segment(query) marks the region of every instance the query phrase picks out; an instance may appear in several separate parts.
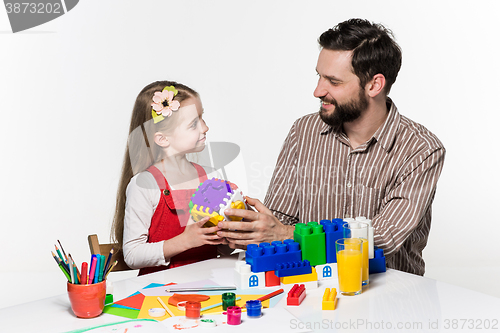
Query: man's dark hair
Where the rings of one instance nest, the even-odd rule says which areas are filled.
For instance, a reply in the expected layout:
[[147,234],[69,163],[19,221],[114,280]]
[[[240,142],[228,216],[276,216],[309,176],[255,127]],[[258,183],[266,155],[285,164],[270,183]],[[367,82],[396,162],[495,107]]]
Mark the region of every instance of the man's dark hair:
[[395,82],[402,63],[402,53],[400,48],[393,38],[392,32],[380,24],[375,24],[363,19],[351,19],[340,23],[334,27],[326,31],[319,37],[318,41],[321,47],[325,49],[339,51],[352,51],[352,64],[353,70],[360,80],[360,83],[363,88],[376,74],[383,74],[386,80],[385,91],[388,94],[393,83]]

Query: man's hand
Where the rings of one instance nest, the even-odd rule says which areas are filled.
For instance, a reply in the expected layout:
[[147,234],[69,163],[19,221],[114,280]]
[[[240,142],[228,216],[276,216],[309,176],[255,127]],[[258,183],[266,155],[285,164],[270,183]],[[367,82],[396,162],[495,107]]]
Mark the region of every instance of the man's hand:
[[270,242],[278,240],[282,241],[286,239],[293,238],[293,233],[294,227],[284,225],[274,216],[270,210],[266,207],[257,199],[246,197],[247,203],[256,210],[232,209],[225,210],[225,214],[229,216],[242,217],[245,221],[241,222],[229,221],[223,221],[218,223],[218,228],[223,229],[217,232],[218,236],[226,238],[231,248],[245,248],[249,244],[258,244],[262,242]]

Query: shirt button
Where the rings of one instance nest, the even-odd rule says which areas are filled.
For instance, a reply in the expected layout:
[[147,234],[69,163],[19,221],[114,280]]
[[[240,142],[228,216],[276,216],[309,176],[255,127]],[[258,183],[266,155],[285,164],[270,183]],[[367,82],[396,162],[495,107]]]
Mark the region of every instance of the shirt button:
[[351,183],[349,182],[347,183],[347,187],[351,188],[349,187],[351,187]]
[[163,194],[167,196],[170,195],[170,191],[167,189],[166,188],[163,192]]

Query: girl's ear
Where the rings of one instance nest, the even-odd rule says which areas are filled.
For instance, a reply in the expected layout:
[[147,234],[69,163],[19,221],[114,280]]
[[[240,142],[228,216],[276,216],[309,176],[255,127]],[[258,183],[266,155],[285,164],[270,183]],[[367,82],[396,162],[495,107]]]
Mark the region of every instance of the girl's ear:
[[163,134],[160,132],[156,132],[154,136],[154,142],[159,146],[163,148],[167,148],[169,146],[169,142],[167,137]]

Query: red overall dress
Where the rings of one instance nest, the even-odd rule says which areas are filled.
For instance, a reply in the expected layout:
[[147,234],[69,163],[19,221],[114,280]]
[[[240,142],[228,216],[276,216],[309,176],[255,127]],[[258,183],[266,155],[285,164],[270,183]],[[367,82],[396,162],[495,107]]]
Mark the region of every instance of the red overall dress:
[[[156,167],[152,166],[147,169],[154,177],[160,189],[161,195],[158,205],[152,217],[151,224],[149,230],[148,243],[158,242],[170,239],[180,234],[184,231],[190,216],[189,209],[189,202],[196,189],[184,190],[172,190],[161,172]],[[148,274],[154,272],[197,262],[217,257],[217,246],[209,245],[203,245],[203,246],[192,248],[170,258],[170,262],[169,266],[148,267],[140,269],[139,275]],[[203,182],[208,178],[205,171],[200,165],[193,164],[197,171],[200,182]]]

